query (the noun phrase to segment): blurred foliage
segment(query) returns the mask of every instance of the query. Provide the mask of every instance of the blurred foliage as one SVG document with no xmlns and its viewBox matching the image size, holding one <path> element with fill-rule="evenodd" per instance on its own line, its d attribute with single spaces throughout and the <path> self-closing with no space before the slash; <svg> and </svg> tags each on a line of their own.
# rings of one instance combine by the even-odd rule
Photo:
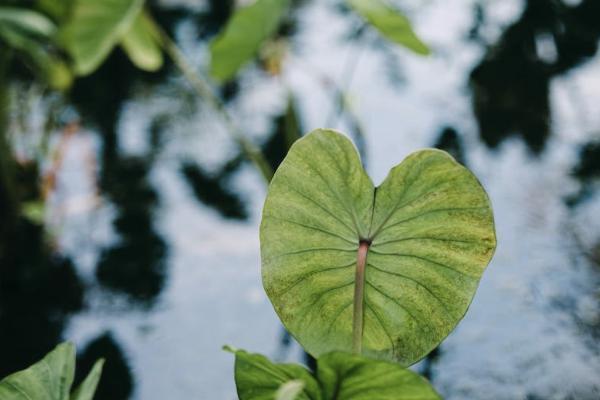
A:
<svg viewBox="0 0 600 400">
<path fill-rule="evenodd" d="M 292 34 L 290 19 L 285 17 L 290 13 L 291 0 L 258 0 L 251 4 L 236 10 L 223 31 L 211 42 L 211 63 L 210 70 L 211 76 L 222 82 L 232 79 L 241 68 L 258 54 L 262 54 L 265 59 L 266 70 L 276 74 L 281 70 L 282 57 L 285 53 L 283 41 L 268 41 L 277 31 Z M 425 55 L 429 54 L 430 50 L 418 37 L 413 31 L 409 20 L 398 10 L 390 5 L 384 0 L 347 0 L 347 4 L 387 39 L 394 43 L 405 47 L 418 54 Z"/>
<path fill-rule="evenodd" d="M 157 71 L 163 64 L 163 57 L 160 40 L 160 32 L 151 17 L 146 13 L 142 12 L 135 19 L 129 31 L 123 38 L 121 45 L 131 60 L 138 68 L 148 71 Z"/>
<path fill-rule="evenodd" d="M 55 89 L 65 89 L 71 84 L 72 78 L 71 74 L 66 63 L 58 54 L 57 44 L 54 39 L 58 28 L 49 18 L 37 11 L 12 7 L 6 7 L 0 6 L 0 48 L 3 53 L 10 54 L 8 49 L 13 50 L 18 58 L 28 66 L 36 74 L 51 87 Z"/>
<path fill-rule="evenodd" d="M 121 44 L 132 61 L 139 68 L 151 71 L 157 70 L 162 64 L 162 56 L 159 45 L 159 36 L 153 23 L 143 11 L 144 0 L 73 0 L 73 7 L 60 33 L 60 39 L 73 59 L 75 72 L 79 75 L 88 75 L 100 66 L 116 45 Z"/>
<path fill-rule="evenodd" d="M 427 45 L 422 42 L 412 29 L 410 22 L 406 17 L 384 0 L 346 0 L 348 5 L 360 15 L 387 39 L 411 50 L 418 54 L 425 55 L 430 54 L 430 50 Z"/>
<path fill-rule="evenodd" d="M 285 12 L 289 6 L 289 0 L 258 0 L 252 4 L 236 11 L 221 34 L 211 43 L 211 61 L 210 72 L 213 77 L 221 81 L 226 81 L 232 78 L 240 68 L 257 54 L 264 41 L 275 33 Z"/>
</svg>

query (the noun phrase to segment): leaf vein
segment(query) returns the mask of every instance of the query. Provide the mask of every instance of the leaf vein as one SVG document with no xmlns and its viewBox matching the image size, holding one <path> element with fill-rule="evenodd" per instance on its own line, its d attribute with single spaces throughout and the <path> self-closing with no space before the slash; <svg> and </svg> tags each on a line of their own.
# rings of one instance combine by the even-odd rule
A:
<svg viewBox="0 0 600 400">
<path fill-rule="evenodd" d="M 283 222 L 287 222 L 296 225 L 301 226 L 305 228 L 314 230 L 322 232 L 336 237 L 352 244 L 357 244 L 357 241 L 354 241 L 343 236 L 325 229 L 305 224 L 295 221 L 270 215 L 264 215 L 265 218 L 275 219 Z"/>
<path fill-rule="evenodd" d="M 345 228 L 349 229 L 351 233 L 356 233 L 357 235 L 357 230 L 349 225 L 342 219 L 339 217 L 334 213 L 320 204 L 316 201 L 309 197 L 305 195 L 296 189 L 291 186 L 287 186 L 289 189 L 305 199 L 311 202 L 317 206 L 328 214 L 343 225 Z"/>
<path fill-rule="evenodd" d="M 455 269 L 450 266 L 425 257 L 420 256 L 411 254 L 397 253 L 388 253 L 382 252 L 372 249 L 369 250 L 378 255 L 389 256 L 393 256 L 413 258 L 421 260 L 442 267 L 451 271 L 457 274 L 468 277 L 472 279 L 478 279 L 471 275 L 459 270 Z"/>
<path fill-rule="evenodd" d="M 487 207 L 481 206 L 477 207 L 472 207 L 452 208 L 448 208 L 429 210 L 427 212 L 421 213 L 394 223 L 390 225 L 384 226 L 388 221 L 389 217 L 385 222 L 378 230 L 375 236 L 391 228 L 409 221 L 420 218 L 427 215 L 434 213 L 448 211 L 470 211 L 484 209 Z"/>
<path fill-rule="evenodd" d="M 379 315 L 367 301 L 365 299 L 365 304 L 366 308 L 370 310 L 375 316 L 383 331 L 388 338 L 390 342 L 392 349 L 392 353 L 395 357 L 396 353 L 396 346 L 394 341 L 392 337 L 386 328 L 380 316 Z"/>
<path fill-rule="evenodd" d="M 382 273 L 398 277 L 408 281 L 410 281 L 421 287 L 427 291 L 442 307 L 449 318 L 452 319 L 452 314 L 443 300 L 440 298 L 424 284 L 417 280 L 408 276 L 399 273 L 386 270 L 376 266 L 370 263 L 367 264 L 372 267 L 372 268 Z"/>
<path fill-rule="evenodd" d="M 306 281 L 311 277 L 318 274 L 325 272 L 328 272 L 333 270 L 337 270 L 341 269 L 348 268 L 355 265 L 355 262 L 351 262 L 353 263 L 347 265 L 327 268 L 323 269 L 319 269 L 314 271 L 309 272 L 309 273 L 304 275 L 299 279 L 284 289 L 279 292 L 280 293 L 284 293 L 292 289 L 299 284 Z"/>
<path fill-rule="evenodd" d="M 419 319 L 412 314 L 405 305 L 401 304 L 398 300 L 390 296 L 369 281 L 369 280 L 365 280 L 366 284 L 373 288 L 376 292 L 387 298 L 393 302 L 408 315 L 417 323 L 419 330 L 423 331 L 422 325 L 428 325 L 424 321 Z"/>
<path fill-rule="evenodd" d="M 446 242 L 453 242 L 473 244 L 478 243 L 482 243 L 482 240 L 471 240 L 449 239 L 445 238 L 427 237 L 406 237 L 408 238 L 403 238 L 381 242 L 374 243 L 372 244 L 380 246 L 392 243 L 407 241 L 412 240 L 430 240 Z"/>
</svg>

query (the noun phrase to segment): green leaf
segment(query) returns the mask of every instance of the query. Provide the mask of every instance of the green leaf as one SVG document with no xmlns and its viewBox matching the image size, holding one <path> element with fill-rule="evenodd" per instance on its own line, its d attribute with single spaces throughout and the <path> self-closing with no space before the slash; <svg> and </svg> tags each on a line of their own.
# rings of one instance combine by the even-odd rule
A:
<svg viewBox="0 0 600 400">
<path fill-rule="evenodd" d="M 428 55 L 430 51 L 426 44 L 423 43 L 415 33 L 412 28 L 409 20 L 395 8 L 388 4 L 386 0 L 346 0 L 349 6 L 382 34 L 386 39 L 403 46 L 419 54 Z"/>
<path fill-rule="evenodd" d="M 104 359 L 99 359 L 94 365 L 92 369 L 86 378 L 71 396 L 71 400 L 93 400 L 94 395 L 101 376 L 104 363 Z"/>
<path fill-rule="evenodd" d="M 162 49 L 160 43 L 160 35 L 154 22 L 144 11 L 137 16 L 130 29 L 124 36 L 121 44 L 123 48 L 128 55 L 131 61 L 139 68 L 148 71 L 155 71 L 161 68 L 163 64 L 163 58 Z"/>
<path fill-rule="evenodd" d="M 74 379 L 75 365 L 75 347 L 70 343 L 64 343 L 59 345 L 39 362 L 24 370 L 12 374 L 0 381 L 0 399 L 7 400 L 70 400 L 92 400 L 94 391 L 99 380 L 102 368 L 102 360 L 98 361 L 77 392 L 70 397 L 69 393 Z"/>
<path fill-rule="evenodd" d="M 52 21 L 42 14 L 32 10 L 13 7 L 0 7 L 0 25 L 5 29 L 17 30 L 24 34 L 47 38 L 54 34 L 56 30 L 56 27 Z"/>
<path fill-rule="evenodd" d="M 317 371 L 314 375 L 300 365 L 276 364 L 261 355 L 248 353 L 242 350 L 236 350 L 235 376 L 238 393 L 240 400 L 286 400 L 290 399 L 315 400 L 415 400 L 440 400 L 439 396 L 426 380 L 413 372 L 393 363 L 375 360 L 343 352 L 334 352 L 323 355 L 317 361 Z M 277 397 L 284 395 L 289 397 Z"/>
<path fill-rule="evenodd" d="M 358 355 L 340 352 L 333 352 L 320 357 L 317 362 L 317 378 L 321 384 L 323 392 L 323 399 L 356 400 L 412 400 L 416 399 L 423 400 L 440 400 L 441 398 L 427 380 L 415 373 L 396 364 L 384 361 L 372 360 Z"/>
<path fill-rule="evenodd" d="M 75 72 L 79 75 L 87 75 L 94 71 L 104 60 L 129 30 L 142 9 L 145 0 L 75 0 L 69 21 L 64 27 L 61 33 L 61 40 L 73 59 Z"/>
<path fill-rule="evenodd" d="M 403 365 L 413 364 L 431 351 L 451 332 L 464 315 L 474 295 L 482 274 L 493 254 L 496 243 L 492 210 L 486 193 L 474 175 L 443 151 L 431 149 L 414 152 L 391 171 L 383 183 L 376 189 L 363 169 L 354 146 L 345 136 L 330 130 L 317 130 L 296 142 L 275 174 L 270 186 L 264 208 L 260 231 L 263 285 L 277 313 L 288 330 L 311 355 L 316 356 L 336 350 L 347 351 L 353 350 L 378 359 L 396 360 Z"/>
<path fill-rule="evenodd" d="M 48 400 L 68 400 L 69 396 L 69 391 L 74 379 L 75 349 L 73 345 L 69 343 L 65 343 L 58 346 L 40 361 L 27 369 L 13 374 L 0 381 L 0 399 L 21 400 L 41 399 Z"/>
<path fill-rule="evenodd" d="M 305 368 L 299 365 L 293 364 L 275 364 L 260 354 L 251 354 L 241 350 L 225 347 L 226 350 L 234 353 L 236 358 L 235 365 L 235 378 L 239 400 L 273 400 L 276 394 L 282 385 L 292 381 L 301 381 L 304 385 L 302 392 L 295 398 L 299 400 L 316 399 L 321 399 L 320 392 L 317 382 Z"/>
<path fill-rule="evenodd" d="M 211 76 L 220 81 L 225 81 L 233 77 L 239 69 L 256 55 L 264 41 L 275 33 L 283 17 L 289 6 L 289 0 L 256 0 L 253 4 L 242 8 L 235 12 L 224 29 L 210 45 L 211 59 L 210 72 Z"/>
</svg>

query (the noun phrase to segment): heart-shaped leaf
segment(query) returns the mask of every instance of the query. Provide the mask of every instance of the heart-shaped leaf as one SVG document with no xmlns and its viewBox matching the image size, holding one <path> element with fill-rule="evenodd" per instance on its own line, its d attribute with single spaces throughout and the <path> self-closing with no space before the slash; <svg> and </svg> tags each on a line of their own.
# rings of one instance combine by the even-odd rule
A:
<svg viewBox="0 0 600 400">
<path fill-rule="evenodd" d="M 391 41 L 407 48 L 418 54 L 424 55 L 428 55 L 430 51 L 426 44 L 422 42 L 412 29 L 410 22 L 405 16 L 392 6 L 385 0 L 346 0 L 349 6 L 353 9 L 375 28 L 380 32 L 382 36 Z"/>
<path fill-rule="evenodd" d="M 224 30 L 216 38 L 211 44 L 211 59 L 210 72 L 211 76 L 220 81 L 225 81 L 232 78 L 243 65 L 249 61 L 256 55 L 264 41 L 274 34 L 279 25 L 282 18 L 289 6 L 289 0 L 257 0 L 252 4 L 241 8 L 234 13 Z"/>
<path fill-rule="evenodd" d="M 62 343 L 40 361 L 25 370 L 14 373 L 0 381 L 0 399 L 21 400 L 41 399 L 48 400 L 92 400 L 102 370 L 103 360 L 97 361 L 89 375 L 73 395 L 69 394 L 74 379 L 75 365 L 75 347 L 69 343 Z"/>
<path fill-rule="evenodd" d="M 425 356 L 445 338 L 463 317 L 473 297 L 482 274 L 493 254 L 496 244 L 492 211 L 486 193 L 474 175 L 443 151 L 431 149 L 414 152 L 392 170 L 380 187 L 375 187 L 363 169 L 356 150 L 346 137 L 333 131 L 317 130 L 296 142 L 277 171 L 270 185 L 264 208 L 260 232 L 263 283 L 274 308 L 288 330 L 310 354 L 316 356 L 336 350 L 359 352 L 380 359 L 394 360 L 408 366 Z"/>
<path fill-rule="evenodd" d="M 233 350 L 236 356 L 235 369 L 235 377 L 239 400 L 271 400 L 282 394 L 282 388 L 289 388 L 294 391 L 292 398 L 298 400 L 401 400 L 406 399 L 437 400 L 441 398 L 426 380 L 413 372 L 393 363 L 369 359 L 361 356 L 340 352 L 327 353 L 318 359 L 316 372 L 312 374 L 302 366 L 293 364 L 275 364 L 260 354 L 250 354 L 242 350 Z"/>
</svg>

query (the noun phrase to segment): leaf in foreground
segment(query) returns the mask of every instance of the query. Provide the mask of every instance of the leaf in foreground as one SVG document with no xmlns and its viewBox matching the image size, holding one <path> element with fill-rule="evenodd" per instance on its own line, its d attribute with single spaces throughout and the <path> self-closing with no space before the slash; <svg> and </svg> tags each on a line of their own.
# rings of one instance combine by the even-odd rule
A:
<svg viewBox="0 0 600 400">
<path fill-rule="evenodd" d="M 328 353 L 318 358 L 316 374 L 312 374 L 302 366 L 289 364 L 275 364 L 262 355 L 248 353 L 242 350 L 233 350 L 236 356 L 235 367 L 236 384 L 240 400 L 277 399 L 276 395 L 281 393 L 281 388 L 287 386 L 301 389 L 291 398 L 299 400 L 389 400 L 419 399 L 424 400 L 437 400 L 441 398 L 426 380 L 413 372 L 393 363 L 369 359 L 362 356 L 339 352 Z"/>
<path fill-rule="evenodd" d="M 268 191 L 260 230 L 263 285 L 278 315 L 288 330 L 310 354 L 316 357 L 335 350 L 358 352 L 374 358 L 399 361 L 403 366 L 413 364 L 431 351 L 451 332 L 467 311 L 483 272 L 492 257 L 496 244 L 492 210 L 486 193 L 473 174 L 443 151 L 430 149 L 413 153 L 391 171 L 383 183 L 376 189 L 362 167 L 356 150 L 346 137 L 334 131 L 317 130 L 296 142 L 275 174 Z"/>
<path fill-rule="evenodd" d="M 0 381 L 0 399 L 13 400 L 29 400 L 33 399 L 56 400 L 92 400 L 97 385 L 101 375 L 103 360 L 97 361 L 89 375 L 71 398 L 69 394 L 74 379 L 75 363 L 75 347 L 69 343 L 62 343 L 37 363 L 26 369 L 12 374 Z"/>
<path fill-rule="evenodd" d="M 386 39 L 403 46 L 413 51 L 418 54 L 427 55 L 431 52 L 425 43 L 423 43 L 412 29 L 410 22 L 402 13 L 387 3 L 386 0 L 346 0 L 349 6 L 353 9 L 382 34 Z"/>
<path fill-rule="evenodd" d="M 278 27 L 282 18 L 289 6 L 289 0 L 256 0 L 254 4 L 241 8 L 235 12 L 220 35 L 210 45 L 211 56 L 210 75 L 220 81 L 226 81 L 234 76 L 240 68 L 256 55 L 264 41 L 274 34 Z"/>
</svg>

